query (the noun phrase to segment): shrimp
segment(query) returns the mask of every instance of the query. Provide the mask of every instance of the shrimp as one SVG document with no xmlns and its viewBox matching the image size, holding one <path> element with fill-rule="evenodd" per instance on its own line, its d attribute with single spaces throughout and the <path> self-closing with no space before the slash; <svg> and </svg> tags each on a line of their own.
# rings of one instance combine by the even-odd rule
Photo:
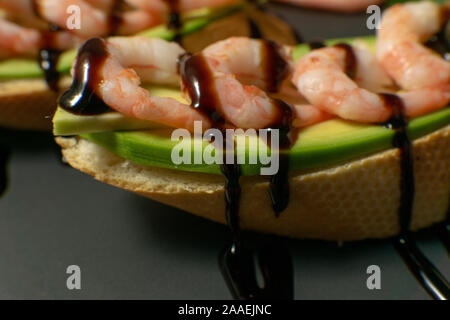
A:
<svg viewBox="0 0 450 320">
<path fill-rule="evenodd" d="M 326 112 L 312 105 L 308 104 L 293 104 L 294 117 L 292 125 L 297 128 L 301 128 L 311 126 L 315 124 L 329 120 L 335 117 L 331 114 Z"/>
<path fill-rule="evenodd" d="M 47 41 L 44 37 L 43 33 L 37 30 L 20 26 L 6 20 L 0 18 L 0 37 L 2 40 L 0 43 L 0 58 L 5 58 L 17 55 L 29 55 L 36 54 L 37 52 L 43 45 Z M 55 32 L 52 36 L 52 41 L 51 45 L 56 49 L 63 50 L 67 49 L 73 46 L 74 41 L 76 41 L 72 35 L 66 32 Z"/>
<path fill-rule="evenodd" d="M 450 84 L 439 87 L 430 87 L 408 91 L 403 92 L 399 92 L 397 95 L 401 98 L 405 107 L 405 112 L 408 117 L 415 117 L 423 115 L 440 109 L 446 106 L 450 103 Z"/>
<path fill-rule="evenodd" d="M 171 126 L 193 130 L 194 120 L 202 121 L 203 127 L 210 128 L 211 121 L 201 113 L 189 106 L 169 98 L 152 97 L 147 91 L 139 86 L 141 80 L 161 84 L 177 84 L 179 80 L 177 73 L 177 60 L 185 52 L 175 43 L 170 43 L 163 40 L 138 37 L 126 38 L 114 37 L 107 40 L 106 44 L 109 55 L 100 70 L 100 84 L 98 88 L 98 94 L 106 104 L 120 113 L 140 119 L 159 122 Z M 211 76 L 212 87 L 217 97 L 215 108 L 230 124 L 242 128 L 266 128 L 280 118 L 280 112 L 276 100 L 269 97 L 267 93 L 255 85 L 255 82 L 265 88 L 267 80 L 264 71 L 266 56 L 264 46 L 268 45 L 265 41 L 246 38 L 232 38 L 210 46 L 196 56 L 202 58 Z M 309 123 L 316 122 L 325 114 L 320 111 L 314 112 L 313 107 L 300 107 L 295 107 L 294 114 L 307 115 Z M 280 56 L 289 61 L 290 57 L 290 48 L 276 47 Z M 249 85 L 243 84 L 237 79 L 241 76 L 253 84 Z M 308 121 L 299 119 L 297 126 L 305 126 Z M 189 98 L 187 90 L 183 88 L 184 94 Z"/>
<path fill-rule="evenodd" d="M 267 48 L 271 46 L 270 42 L 262 40 L 256 40 L 245 37 L 232 37 L 225 40 L 219 41 L 205 48 L 202 53 L 208 60 L 213 69 L 217 72 L 233 74 L 237 79 L 245 84 L 254 85 L 262 89 L 266 89 L 272 75 L 267 73 L 265 68 L 266 64 L 275 61 L 266 61 L 271 59 L 275 60 L 278 58 L 267 56 Z M 292 53 L 292 48 L 287 46 L 280 46 L 273 44 L 273 48 L 277 51 L 279 56 L 286 65 L 286 73 L 290 72 L 293 66 Z"/>
<path fill-rule="evenodd" d="M 275 1 L 290 3 L 296 5 L 314 8 L 329 10 L 344 12 L 357 12 L 366 10 L 367 6 L 381 4 L 384 0 L 330 0 L 277 0 Z"/>
<path fill-rule="evenodd" d="M 17 0 L 13 1 L 9 0 L 0 0 L 0 9 L 2 9 L 7 13 L 9 17 L 13 17 L 15 21 L 17 21 L 25 27 L 42 29 L 47 27 L 47 24 L 38 17 L 35 14 L 32 1 L 28 0 Z"/>
<path fill-rule="evenodd" d="M 450 7 L 443 6 L 427 1 L 419 2 L 393 6 L 384 13 L 381 23 L 381 28 L 378 33 L 376 46 L 377 52 L 377 58 L 383 67 L 402 89 L 407 90 L 399 93 L 403 100 L 407 116 L 418 116 L 439 109 L 448 105 L 450 101 L 450 63 L 421 44 L 441 29 L 442 25 L 447 22 L 450 11 Z"/>
<path fill-rule="evenodd" d="M 359 86 L 345 73 L 348 51 L 342 47 L 336 46 L 315 50 L 299 60 L 296 66 L 294 74 L 292 78 L 292 82 L 306 99 L 315 106 L 329 113 L 334 114 L 344 119 L 367 123 L 376 122 L 382 122 L 388 120 L 392 114 L 392 110 L 384 104 L 383 99 L 376 94 Z"/>
<path fill-rule="evenodd" d="M 141 81 L 158 84 L 171 84 L 175 85 L 179 83 L 179 77 L 177 73 L 178 58 L 185 52 L 178 44 L 167 42 L 165 40 L 137 37 L 112 37 L 107 40 L 94 39 L 88 41 L 104 41 L 108 55 L 99 71 L 100 83 L 96 84 L 97 93 L 102 100 L 113 109 L 121 113 L 138 119 L 152 121 L 179 128 L 183 128 L 194 131 L 194 121 L 202 121 L 203 127 L 208 129 L 211 125 L 209 119 L 193 108 L 174 99 L 161 97 L 151 96 L 149 92 L 140 86 Z"/>
<path fill-rule="evenodd" d="M 262 90 L 269 90 L 270 75 L 266 70 L 266 42 L 242 37 L 235 37 L 214 44 L 204 49 L 202 54 L 207 60 L 210 68 L 214 75 L 216 83 L 216 90 L 218 94 L 221 111 L 225 118 L 233 124 L 242 128 L 264 128 L 273 123 L 279 111 L 274 105 L 275 101 Z M 312 105 L 302 103 L 303 99 L 295 89 L 291 90 L 288 86 L 283 85 L 278 92 L 271 95 L 275 97 L 283 97 L 283 100 L 289 102 L 292 107 L 293 115 L 292 125 L 299 128 L 309 126 L 332 118 L 332 115 Z M 280 57 L 286 64 L 287 76 L 294 65 L 291 56 L 291 48 L 278 46 L 277 50 Z M 288 96 L 290 101 L 285 100 Z"/>
<path fill-rule="evenodd" d="M 213 78 L 213 84 L 217 98 L 217 108 L 224 118 L 236 126 L 242 128 L 264 128 L 270 126 L 281 115 L 276 100 L 269 97 L 263 89 L 267 89 L 272 75 L 266 74 L 265 65 L 274 61 L 266 61 L 274 57 L 265 53 L 268 42 L 242 37 L 233 37 L 226 40 L 220 41 L 204 49 L 201 54 L 206 61 Z M 284 70 L 277 70 L 280 76 L 290 69 L 291 57 L 291 48 L 276 46 L 272 49 L 277 51 L 280 57 L 286 64 Z"/>
<path fill-rule="evenodd" d="M 356 60 L 357 66 L 354 80 L 360 87 L 373 92 L 390 92 L 394 90 L 396 86 L 392 79 L 382 67 L 369 47 L 366 42 L 356 39 L 352 44 L 353 50 Z"/>
<path fill-rule="evenodd" d="M 242 0 L 178 0 L 176 1 L 172 1 L 176 7 L 177 11 L 183 12 L 191 10 L 207 7 L 211 8 L 223 6 L 237 3 Z M 169 13 L 170 9 L 170 1 L 162 0 L 154 0 L 150 1 L 146 0 L 127 0 L 128 3 L 138 8 L 156 13 L 165 14 Z"/>
<path fill-rule="evenodd" d="M 88 3 L 94 7 L 99 9 L 103 11 L 110 11 L 117 1 L 115 0 L 84 0 Z"/>
<path fill-rule="evenodd" d="M 439 31 L 448 18 L 449 9 L 429 1 L 412 3 L 398 4 L 386 10 L 383 15 L 377 36 L 376 49 L 377 59 L 392 78 L 404 89 L 409 90 L 447 85 L 450 81 L 450 63 L 446 61 L 421 44 Z"/>
<path fill-rule="evenodd" d="M 296 128 L 302 128 L 306 127 L 335 118 L 335 115 L 326 112 L 308 103 L 305 99 L 296 88 L 291 85 L 289 81 L 285 81 L 280 88 L 276 93 L 271 93 L 270 96 L 283 101 L 287 103 L 291 106 L 293 113 L 293 117 L 292 126 Z"/>
<path fill-rule="evenodd" d="M 80 24 L 81 28 L 70 30 L 81 37 L 86 38 L 109 34 L 111 29 L 109 18 L 109 14 L 97 8 L 90 4 L 93 0 L 68 0 L 36 0 L 36 6 L 41 16 L 45 19 L 57 25 L 62 28 L 66 28 L 66 24 L 70 15 L 67 11 L 67 8 L 72 5 L 77 5 L 80 9 Z M 156 14 L 152 14 L 143 10 L 133 10 L 122 13 L 120 23 L 116 33 L 124 35 L 131 34 L 159 24 L 162 22 L 160 17 Z"/>
</svg>

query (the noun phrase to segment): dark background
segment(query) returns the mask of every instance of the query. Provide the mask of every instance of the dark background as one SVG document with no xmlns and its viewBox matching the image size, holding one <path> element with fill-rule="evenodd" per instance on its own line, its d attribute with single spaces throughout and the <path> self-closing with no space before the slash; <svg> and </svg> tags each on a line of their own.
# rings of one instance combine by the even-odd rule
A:
<svg viewBox="0 0 450 320">
<path fill-rule="evenodd" d="M 25 133 L 1 131 L 1 147 L 10 146 L 11 152 L 8 169 L 9 187 L 0 201 L 0 299 L 232 299 L 218 269 L 217 258 L 219 251 L 230 242 L 228 228 L 99 182 L 61 163 L 59 152 L 50 134 Z M 334 242 L 287 240 L 294 262 L 296 299 L 429 299 L 427 295 L 408 271 L 388 240 L 347 243 L 340 247 Z M 363 35 L 372 33 L 365 28 L 366 15 L 341 15 L 272 4 L 270 9 L 286 19 L 300 31 L 306 40 Z M 443 248 L 430 231 L 419 234 L 419 246 L 448 278 L 450 271 L 449 259 Z M 66 267 L 73 264 L 80 265 L 82 272 L 82 290 L 69 291 L 66 287 Z M 381 290 L 368 290 L 366 286 L 366 268 L 373 263 L 381 267 Z"/>
</svg>

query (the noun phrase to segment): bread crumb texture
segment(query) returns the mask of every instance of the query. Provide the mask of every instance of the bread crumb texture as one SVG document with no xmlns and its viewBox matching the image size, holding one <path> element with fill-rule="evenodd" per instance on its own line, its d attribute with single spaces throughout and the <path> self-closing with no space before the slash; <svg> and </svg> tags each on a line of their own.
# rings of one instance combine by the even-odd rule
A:
<svg viewBox="0 0 450 320">
<path fill-rule="evenodd" d="M 400 150 L 392 149 L 342 165 L 309 173 L 295 172 L 290 173 L 290 202 L 288 208 L 276 219 L 272 210 L 268 189 L 268 176 L 241 177 L 242 196 L 240 206 L 241 228 L 292 237 L 344 241 L 360 240 L 370 238 L 383 238 L 395 235 L 399 232 L 398 211 L 400 200 Z M 73 167 L 87 173 L 104 182 L 139 194 L 220 223 L 225 223 L 224 178 L 219 175 L 193 173 L 139 165 L 119 157 L 97 145 L 84 139 L 72 138 L 55 138 L 62 147 L 64 156 Z M 414 141 L 414 165 L 416 188 L 413 217 L 411 228 L 415 230 L 429 226 L 445 219 L 449 205 L 450 191 L 450 126 Z"/>
</svg>

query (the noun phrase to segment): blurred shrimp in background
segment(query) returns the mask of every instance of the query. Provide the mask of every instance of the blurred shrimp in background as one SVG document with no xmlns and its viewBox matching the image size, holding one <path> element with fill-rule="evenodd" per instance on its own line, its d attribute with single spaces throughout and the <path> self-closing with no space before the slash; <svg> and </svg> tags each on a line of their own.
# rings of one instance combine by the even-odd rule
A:
<svg viewBox="0 0 450 320">
<path fill-rule="evenodd" d="M 301 6 L 319 9 L 350 13 L 357 12 L 365 11 L 369 5 L 378 5 L 384 2 L 384 0 L 275 0 L 277 1 L 291 4 Z"/>
</svg>

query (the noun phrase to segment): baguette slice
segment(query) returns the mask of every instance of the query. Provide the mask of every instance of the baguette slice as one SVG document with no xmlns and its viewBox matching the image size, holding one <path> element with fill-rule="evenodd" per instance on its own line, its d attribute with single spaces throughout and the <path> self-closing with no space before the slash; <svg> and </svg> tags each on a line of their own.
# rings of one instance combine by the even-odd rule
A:
<svg viewBox="0 0 450 320">
<path fill-rule="evenodd" d="M 241 228 L 297 238 L 305 238 L 344 241 L 359 240 L 369 238 L 383 238 L 395 235 L 399 232 L 398 211 L 400 200 L 400 174 L 399 153 L 398 149 L 392 149 L 337 166 L 310 172 L 292 172 L 290 176 L 290 202 L 288 208 L 276 219 L 272 210 L 268 190 L 268 178 L 260 176 L 241 177 L 242 196 L 240 206 Z M 220 223 L 225 223 L 224 178 L 219 175 L 201 174 L 139 165 L 117 156 L 92 142 L 79 138 L 63 138 L 59 137 L 55 139 L 62 148 L 64 157 L 73 167 L 93 176 L 98 180 L 130 191 Z M 414 141 L 414 165 L 416 185 L 412 230 L 418 230 L 445 219 L 449 207 L 450 189 L 450 125 Z"/>
<path fill-rule="evenodd" d="M 52 127 L 52 118 L 57 106 L 57 98 L 63 91 L 69 87 L 72 80 L 68 75 L 60 80 L 60 92 L 55 92 L 49 89 L 47 84 L 44 79 L 23 79 L 0 81 L 0 126 L 8 128 L 27 130 L 51 131 Z"/>
</svg>

